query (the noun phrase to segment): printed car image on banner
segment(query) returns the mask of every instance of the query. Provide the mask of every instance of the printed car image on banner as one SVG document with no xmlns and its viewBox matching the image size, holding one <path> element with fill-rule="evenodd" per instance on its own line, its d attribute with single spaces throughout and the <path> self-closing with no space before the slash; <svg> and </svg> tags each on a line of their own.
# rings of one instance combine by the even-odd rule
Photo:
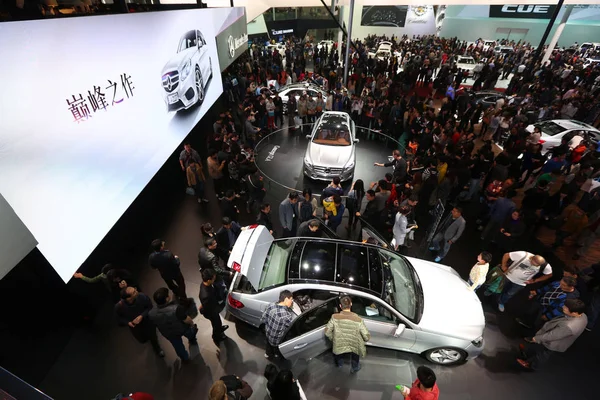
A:
<svg viewBox="0 0 600 400">
<path fill-rule="evenodd" d="M 38 247 L 64 281 L 68 281 L 167 159 L 223 92 L 215 36 L 230 14 L 239 14 L 239 9 L 216 8 L 5 23 L 0 24 L 0 74 L 5 77 L 0 104 L 0 191 L 39 243 Z"/>
<path fill-rule="evenodd" d="M 408 6 L 362 6 L 361 26 L 398 27 L 404 27 L 408 11 Z"/>
<path fill-rule="evenodd" d="M 216 40 L 217 44 L 217 48 L 220 64 L 220 71 L 224 70 L 248 49 L 248 38 L 246 17 L 244 8 L 238 8 L 238 13 L 231 13 L 217 34 Z"/>
</svg>

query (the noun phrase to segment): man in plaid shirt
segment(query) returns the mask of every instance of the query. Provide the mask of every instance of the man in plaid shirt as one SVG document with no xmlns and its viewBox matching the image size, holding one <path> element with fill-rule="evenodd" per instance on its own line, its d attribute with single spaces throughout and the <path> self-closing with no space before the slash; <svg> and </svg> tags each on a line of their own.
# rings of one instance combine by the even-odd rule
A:
<svg viewBox="0 0 600 400">
<path fill-rule="evenodd" d="M 546 322 L 563 315 L 562 307 L 567 299 L 572 298 L 579 298 L 579 293 L 575 287 L 577 283 L 576 278 L 569 276 L 564 276 L 562 280 L 553 282 L 537 290 L 530 290 L 529 301 L 537 297 L 538 301 L 532 303 L 527 312 L 527 316 L 524 320 L 517 318 L 517 322 L 528 328 L 533 328 L 537 330 Z"/>
<path fill-rule="evenodd" d="M 261 321 L 265 324 L 266 344 L 266 349 L 265 358 L 281 357 L 278 346 L 281 342 L 284 334 L 296 316 L 291 309 L 293 302 L 293 296 L 291 292 L 286 289 L 279 294 L 279 303 L 273 303 L 267 307 L 262 316 Z"/>
</svg>

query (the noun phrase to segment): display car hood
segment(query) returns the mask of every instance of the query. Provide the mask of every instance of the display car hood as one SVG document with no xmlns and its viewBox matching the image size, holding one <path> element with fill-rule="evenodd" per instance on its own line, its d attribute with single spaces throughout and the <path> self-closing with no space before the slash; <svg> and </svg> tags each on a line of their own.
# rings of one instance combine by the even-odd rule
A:
<svg viewBox="0 0 600 400">
<path fill-rule="evenodd" d="M 337 146 L 317 144 L 311 141 L 308 145 L 307 153 L 309 161 L 315 166 L 332 167 L 336 168 L 343 167 L 351 161 L 352 161 L 353 149 L 353 145 L 345 146 Z"/>
<path fill-rule="evenodd" d="M 423 291 L 424 303 L 423 311 L 419 326 L 424 330 L 464 339 L 473 340 L 482 335 L 485 325 L 485 321 L 481 303 L 474 291 L 469 290 L 467 283 L 461 279 L 457 272 L 450 267 L 418 259 L 410 259 L 420 279 Z"/>
<path fill-rule="evenodd" d="M 180 52 L 173 55 L 163 68 L 163 73 L 165 73 L 174 70 L 179 70 L 189 58 L 191 58 L 194 53 L 199 50 L 195 47 L 191 47 Z"/>
</svg>

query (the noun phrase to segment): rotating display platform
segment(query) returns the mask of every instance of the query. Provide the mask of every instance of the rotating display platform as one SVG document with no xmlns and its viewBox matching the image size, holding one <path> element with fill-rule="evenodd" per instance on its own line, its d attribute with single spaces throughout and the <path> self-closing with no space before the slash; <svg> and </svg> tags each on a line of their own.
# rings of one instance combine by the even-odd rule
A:
<svg viewBox="0 0 600 400">
<path fill-rule="evenodd" d="M 306 136 L 312 133 L 312 124 L 305 124 L 299 129 L 294 130 L 287 127 L 277 130 L 266 136 L 258 142 L 255 148 L 255 161 L 258 168 L 265 177 L 273 183 L 289 191 L 301 191 L 305 188 L 310 188 L 315 195 L 319 195 L 326 186 L 330 183 L 332 179 L 314 179 L 304 174 L 304 158 L 310 140 Z M 356 160 L 354 168 L 354 176 L 341 184 L 347 194 L 354 180 L 360 179 L 364 181 L 366 189 L 371 183 L 382 179 L 387 172 L 392 172 L 392 167 L 375 167 L 374 163 L 388 163 L 389 157 L 394 149 L 398 148 L 399 144 L 395 139 L 377 132 L 357 126 L 356 133 L 359 142 L 355 144 Z M 339 152 L 345 151 L 338 146 L 332 145 L 331 149 L 324 148 L 328 159 L 336 159 Z M 339 170 L 332 168 L 326 172 L 336 175 Z M 367 139 L 369 133 L 375 138 Z M 324 168 L 319 170 L 324 172 Z"/>
</svg>

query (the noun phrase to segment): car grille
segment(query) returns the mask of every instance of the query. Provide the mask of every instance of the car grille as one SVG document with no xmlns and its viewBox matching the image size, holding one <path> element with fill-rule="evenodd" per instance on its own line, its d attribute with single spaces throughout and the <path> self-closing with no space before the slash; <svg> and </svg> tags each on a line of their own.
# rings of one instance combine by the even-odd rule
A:
<svg viewBox="0 0 600 400">
<path fill-rule="evenodd" d="M 163 87 L 167 92 L 171 92 L 177 88 L 179 83 L 179 72 L 177 71 L 173 71 L 168 73 L 167 73 L 162 76 L 162 83 Z"/>
<path fill-rule="evenodd" d="M 343 168 L 333 168 L 317 166 L 314 166 L 314 171 L 318 173 L 332 174 L 336 174 L 338 175 L 342 173 L 343 172 Z"/>
</svg>

